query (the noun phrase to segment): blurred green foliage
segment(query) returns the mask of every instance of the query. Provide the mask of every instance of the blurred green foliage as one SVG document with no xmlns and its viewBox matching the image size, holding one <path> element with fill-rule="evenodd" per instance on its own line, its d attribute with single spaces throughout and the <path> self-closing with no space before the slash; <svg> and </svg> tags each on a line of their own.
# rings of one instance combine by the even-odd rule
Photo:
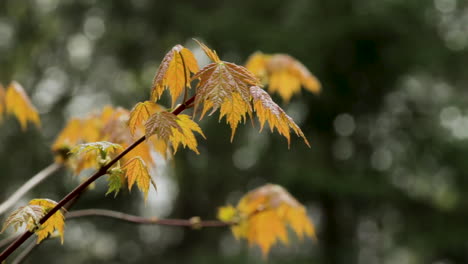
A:
<svg viewBox="0 0 468 264">
<path fill-rule="evenodd" d="M 304 92 L 283 106 L 302 128 L 312 144 L 311 150 L 294 138 L 289 151 L 283 137 L 265 131 L 260 134 L 249 124 L 239 128 L 233 143 L 229 142 L 229 126 L 218 123 L 216 116 L 200 122 L 208 140 L 200 142 L 200 155 L 185 151 L 178 151 L 175 163 L 159 178 L 160 190 L 149 195 L 164 202 L 144 204 L 140 195 L 123 192 L 116 198 L 104 196 L 104 181 L 81 198 L 75 208 L 106 208 L 137 214 L 153 214 L 181 218 L 197 215 L 203 218 L 214 218 L 217 206 L 236 202 L 241 194 L 266 182 L 281 184 L 307 206 L 318 229 L 318 241 L 295 242 L 290 248 L 276 247 L 267 261 L 274 263 L 467 263 L 468 204 L 464 202 L 468 192 L 467 164 L 468 148 L 468 103 L 466 65 L 468 61 L 468 6 L 466 0 L 391 0 L 379 1 L 357 0 L 296 0 L 180 1 L 121 0 L 107 1 L 85 0 L 2 0 L 0 4 L 0 82 L 20 81 L 41 113 L 43 129 L 20 133 L 19 124 L 11 118 L 3 122 L 0 131 L 0 164 L 2 179 L 0 199 L 4 199 L 30 177 L 53 160 L 49 147 L 67 119 L 110 104 L 130 108 L 137 102 L 148 98 L 152 79 L 162 56 L 176 43 L 195 48 L 192 38 L 196 37 L 217 51 L 222 59 L 242 64 L 253 51 L 288 53 L 303 62 L 322 82 L 323 90 L 320 97 Z M 67 222 L 64 246 L 55 240 L 44 243 L 30 257 L 27 263 L 217 263 L 263 263 L 258 249 L 249 249 L 245 242 L 235 241 L 227 229 L 192 230 L 176 228 L 132 225 L 109 219 L 84 218 Z M 58 200 L 79 182 L 67 172 L 61 171 L 32 192 L 28 198 L 47 198 Z"/>
</svg>

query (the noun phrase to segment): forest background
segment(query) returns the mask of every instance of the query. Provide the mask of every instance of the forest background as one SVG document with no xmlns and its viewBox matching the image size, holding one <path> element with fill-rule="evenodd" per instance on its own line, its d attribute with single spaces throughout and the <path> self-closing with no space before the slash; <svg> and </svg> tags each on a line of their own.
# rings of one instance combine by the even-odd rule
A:
<svg viewBox="0 0 468 264">
<path fill-rule="evenodd" d="M 260 133 L 248 123 L 239 127 L 232 145 L 229 139 L 229 126 L 217 124 L 217 118 L 206 118 L 200 123 L 209 141 L 199 141 L 200 156 L 188 151 L 179 151 L 174 164 L 167 167 L 158 179 L 158 192 L 151 193 L 145 206 L 138 192 L 103 197 L 104 181 L 81 198 L 74 208 L 106 208 L 139 215 L 185 218 L 197 215 L 205 219 L 215 218 L 217 207 L 229 203 L 235 203 L 243 193 L 268 182 L 282 185 L 306 206 L 317 229 L 317 241 L 308 240 L 273 250 L 268 263 L 467 263 L 468 203 L 464 202 L 468 192 L 467 164 L 468 148 L 468 102 L 466 69 L 468 37 L 468 2 L 461 0 L 394 0 L 378 1 L 356 0 L 310 1 L 306 0 L 170 1 L 134 0 L 130 1 L 4 0 L 0 4 L 0 80 L 4 85 L 15 79 L 23 85 L 40 112 L 43 126 L 40 130 L 32 128 L 22 133 L 16 120 L 8 117 L 1 125 L 0 134 L 1 202 L 26 180 L 53 161 L 50 146 L 69 117 L 84 115 L 108 104 L 129 108 L 148 97 L 152 80 L 161 59 L 170 48 L 179 43 L 194 49 L 193 36 L 219 52 L 225 60 L 243 64 L 252 52 L 287 53 L 298 59 L 320 79 L 323 89 L 319 96 L 305 92 L 292 98 L 288 104 L 280 103 L 302 129 L 311 143 L 310 149 L 294 136 L 288 151 L 286 141 L 277 134 Z M 46 242 L 33 252 L 28 263 L 147 263 L 158 259 L 167 263 L 251 263 L 263 262 L 260 252 L 233 238 L 228 229 L 195 230 L 171 227 L 137 226 L 110 219 L 83 218 L 67 222 L 64 246 L 56 240 Z M 80 181 L 63 169 L 35 189 L 22 202 L 38 197 L 59 200 Z"/>
</svg>

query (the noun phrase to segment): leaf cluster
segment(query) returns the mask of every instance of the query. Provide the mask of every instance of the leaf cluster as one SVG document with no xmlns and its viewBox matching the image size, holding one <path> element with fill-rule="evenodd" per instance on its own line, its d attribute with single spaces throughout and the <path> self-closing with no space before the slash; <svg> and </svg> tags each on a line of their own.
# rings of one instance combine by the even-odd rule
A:
<svg viewBox="0 0 468 264">
<path fill-rule="evenodd" d="M 267 184 L 251 191 L 241 198 L 236 207 L 230 206 L 221 207 L 218 211 L 218 218 L 222 221 L 235 223 L 231 229 L 236 238 L 246 238 L 250 245 L 256 244 L 260 247 L 264 256 L 266 256 L 274 244 L 279 241 L 287 245 L 289 241 L 287 230 L 288 225 L 301 239 L 305 236 L 315 238 L 315 230 L 313 224 L 307 216 L 305 208 L 281 186 L 272 184 Z"/>
</svg>

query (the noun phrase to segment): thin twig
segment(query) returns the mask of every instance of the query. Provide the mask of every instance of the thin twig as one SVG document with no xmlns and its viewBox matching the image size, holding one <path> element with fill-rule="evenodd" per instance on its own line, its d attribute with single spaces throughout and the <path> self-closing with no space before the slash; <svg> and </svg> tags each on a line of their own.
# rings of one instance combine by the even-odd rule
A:
<svg viewBox="0 0 468 264">
<path fill-rule="evenodd" d="M 39 244 L 36 243 L 36 241 L 31 241 L 29 245 L 24 249 L 12 263 L 13 264 L 19 264 L 21 263 L 32 253 L 34 249 L 36 249 Z"/>
<path fill-rule="evenodd" d="M 144 217 L 132 215 L 116 211 L 101 209 L 85 209 L 83 210 L 79 210 L 68 212 L 66 216 L 67 220 L 77 218 L 91 216 L 107 217 L 116 219 L 137 224 L 165 225 L 168 226 L 178 226 L 193 227 L 197 228 L 202 227 L 225 227 L 230 226 L 234 223 L 228 223 L 216 220 L 207 220 L 203 221 L 196 217 L 189 219 L 160 219 L 156 217 Z"/>
<path fill-rule="evenodd" d="M 6 212 L 10 208 L 15 205 L 17 201 L 33 188 L 51 175 L 62 167 L 62 165 L 58 163 L 53 163 L 48 166 L 39 172 L 22 185 L 19 189 L 15 192 L 5 201 L 0 205 L 0 215 Z"/>
<path fill-rule="evenodd" d="M 107 170 L 120 160 L 124 156 L 133 149 L 141 143 L 145 141 L 146 137 L 142 135 L 142 137 L 133 143 L 122 152 L 113 159 L 107 164 L 94 173 L 93 175 L 83 182 L 72 191 L 68 194 L 53 208 L 39 221 L 39 224 L 43 224 L 56 212 L 64 206 L 71 200 L 77 196 L 92 183 L 99 178 L 107 173 Z M 0 254 L 0 263 L 3 261 L 30 237 L 34 233 L 30 231 L 27 231 L 22 235 Z M 174 115 L 179 115 L 182 111 L 186 109 L 186 106 L 191 104 L 195 100 L 195 95 L 172 111 Z"/>
<path fill-rule="evenodd" d="M 2 240 L 0 240 L 0 248 L 2 248 L 10 244 L 14 241 L 19 237 L 18 235 L 15 235 L 11 236 Z"/>
</svg>

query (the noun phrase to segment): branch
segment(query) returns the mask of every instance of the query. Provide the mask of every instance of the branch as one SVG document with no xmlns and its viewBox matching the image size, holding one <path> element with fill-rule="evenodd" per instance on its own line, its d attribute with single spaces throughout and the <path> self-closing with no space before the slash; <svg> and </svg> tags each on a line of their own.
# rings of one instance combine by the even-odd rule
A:
<svg viewBox="0 0 468 264">
<path fill-rule="evenodd" d="M 207 220 L 203 221 L 196 217 L 189 219 L 159 219 L 156 217 L 145 217 L 137 216 L 115 211 L 102 209 L 87 209 L 83 210 L 77 210 L 67 213 L 66 218 L 71 219 L 90 216 L 95 216 L 112 218 L 120 220 L 137 224 L 165 225 L 168 226 L 181 226 L 197 228 L 206 227 L 225 227 L 230 226 L 234 223 L 228 223 L 216 220 Z"/>
<path fill-rule="evenodd" d="M 146 137 L 142 136 L 141 138 L 136 141 L 113 159 L 109 163 L 97 170 L 94 174 L 68 194 L 53 208 L 39 221 L 39 224 L 43 224 L 56 212 L 65 205 L 71 200 L 77 196 L 92 183 L 102 176 L 106 174 L 108 169 L 129 152 L 134 149 L 138 145 L 145 141 Z M 27 231 L 22 235 L 0 254 L 0 263 L 3 261 L 30 237 L 34 233 L 30 231 Z M 189 105 L 194 102 L 195 96 L 192 97 L 172 111 L 173 114 L 176 115 L 180 114 L 184 109 L 185 111 L 187 105 Z"/>
<path fill-rule="evenodd" d="M 14 241 L 19 237 L 18 235 L 15 235 L 8 237 L 4 239 L 0 240 L 0 248 L 2 248 L 10 244 Z"/>
<path fill-rule="evenodd" d="M 10 208 L 15 205 L 17 201 L 33 188 L 44 180 L 50 176 L 55 172 L 63 166 L 57 163 L 53 163 L 48 166 L 39 172 L 22 185 L 19 189 L 15 192 L 5 201 L 0 205 L 0 215 L 6 212 Z"/>
<path fill-rule="evenodd" d="M 13 264 L 19 264 L 23 262 L 33 251 L 35 249 L 36 249 L 39 244 L 36 243 L 36 241 L 31 241 L 31 243 L 25 248 L 23 252 L 21 252 L 18 256 L 12 263 Z"/>
</svg>

